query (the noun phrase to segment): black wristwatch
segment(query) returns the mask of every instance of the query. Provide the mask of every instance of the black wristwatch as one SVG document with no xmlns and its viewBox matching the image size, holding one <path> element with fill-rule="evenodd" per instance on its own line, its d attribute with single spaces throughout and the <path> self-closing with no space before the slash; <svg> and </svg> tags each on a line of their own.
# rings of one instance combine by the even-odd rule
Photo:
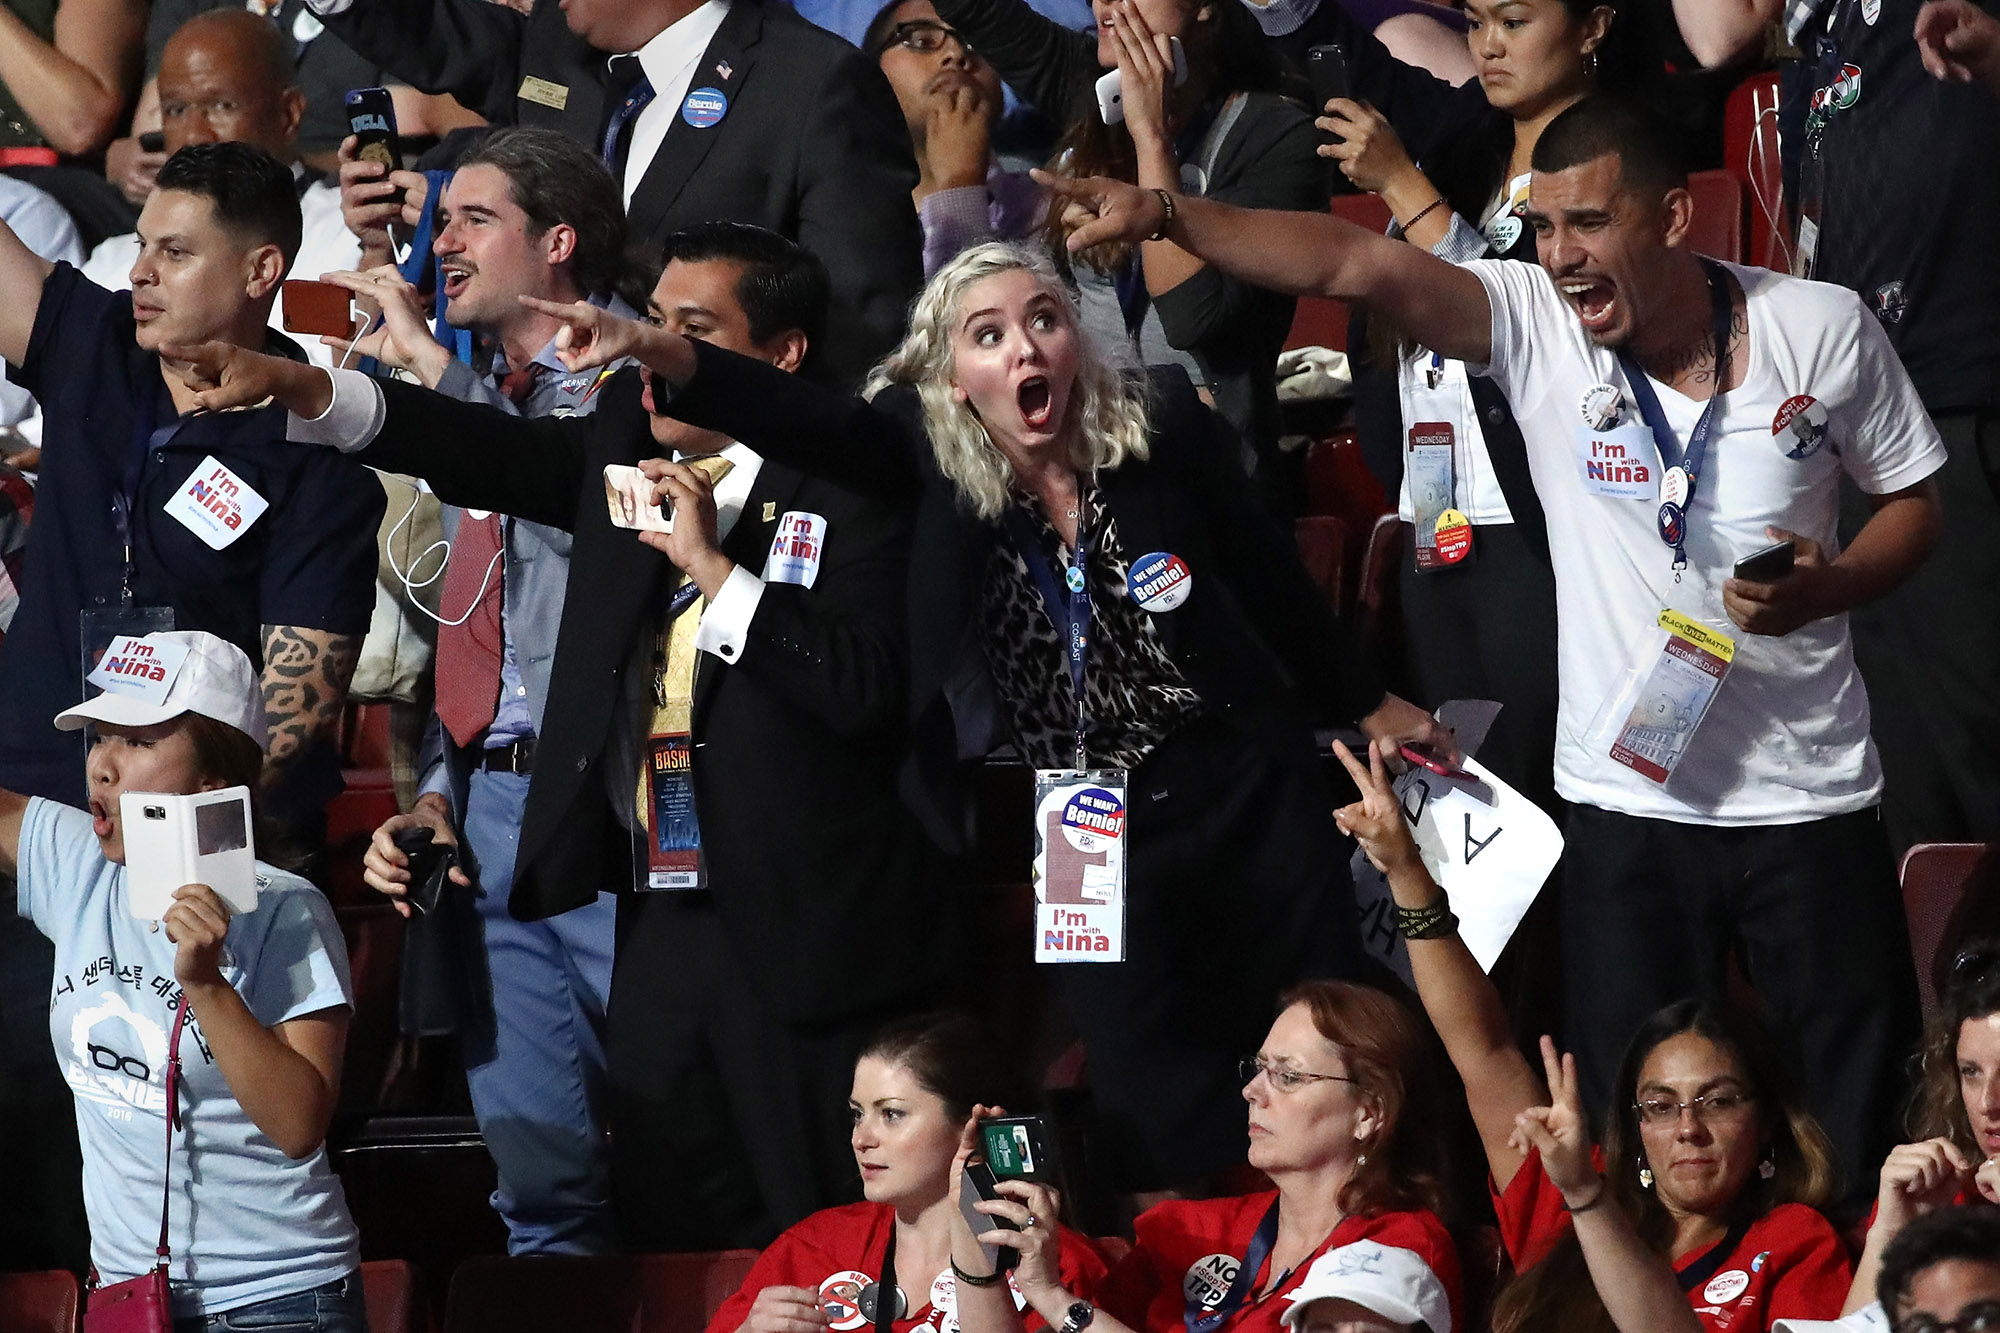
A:
<svg viewBox="0 0 2000 1333">
<path fill-rule="evenodd" d="M 1092 1323 L 1095 1313 L 1095 1309 L 1091 1302 L 1080 1300 L 1069 1306 L 1064 1320 L 1056 1333 L 1080 1333 Z"/>
</svg>

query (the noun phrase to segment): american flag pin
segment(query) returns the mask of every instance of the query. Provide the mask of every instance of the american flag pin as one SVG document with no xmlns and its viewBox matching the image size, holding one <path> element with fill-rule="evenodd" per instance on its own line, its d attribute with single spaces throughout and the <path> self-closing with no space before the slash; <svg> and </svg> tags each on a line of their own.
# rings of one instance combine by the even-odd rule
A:
<svg viewBox="0 0 2000 1333">
<path fill-rule="evenodd" d="M 722 79 L 727 80 L 733 75 L 733 68 L 727 60 L 718 62 L 716 69 L 717 73 Z"/>
</svg>

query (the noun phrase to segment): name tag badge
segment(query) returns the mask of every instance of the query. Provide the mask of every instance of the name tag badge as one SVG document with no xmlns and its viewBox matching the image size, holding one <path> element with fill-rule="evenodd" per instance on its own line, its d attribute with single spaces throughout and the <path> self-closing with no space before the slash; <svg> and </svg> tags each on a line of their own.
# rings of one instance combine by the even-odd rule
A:
<svg viewBox="0 0 2000 1333">
<path fill-rule="evenodd" d="M 1416 567 L 1421 571 L 1443 568 L 1462 560 L 1470 548 L 1469 526 L 1462 542 L 1454 540 L 1455 556 L 1444 555 L 1439 544 L 1441 518 L 1448 513 L 1455 515 L 1462 526 L 1465 518 L 1457 511 L 1455 487 L 1455 427 L 1447 421 L 1421 421 L 1409 426 L 1405 459 L 1405 473 L 1412 504 Z"/>
<path fill-rule="evenodd" d="M 268 508 L 268 501 L 214 457 L 208 455 L 185 483 L 165 505 L 163 510 L 214 550 L 222 550 L 237 540 Z"/>
<path fill-rule="evenodd" d="M 1634 421 L 1602 430 L 1586 423 L 1578 427 L 1575 440 L 1579 478 L 1586 492 L 1603 498 L 1658 501 L 1660 490 L 1658 451 L 1650 429 L 1642 422 Z"/>
<path fill-rule="evenodd" d="M 652 891 L 702 888 L 705 876 L 692 780 L 692 741 L 689 733 L 677 732 L 653 736 L 647 745 L 645 794 L 649 830 L 642 828 L 639 835 L 644 841 L 644 882 L 636 887 Z"/>
<path fill-rule="evenodd" d="M 1033 881 L 1036 893 L 1035 962 L 1122 962 L 1125 958 L 1127 818 L 1127 771 L 1113 768 L 1090 770 L 1036 770 Z"/>
<path fill-rule="evenodd" d="M 1681 760 L 1733 662 L 1736 640 L 1677 611 L 1662 611 L 1637 669 L 1628 675 L 1636 683 L 1621 700 L 1625 717 L 1609 752 L 1611 758 L 1656 783 L 1665 784 Z"/>
<path fill-rule="evenodd" d="M 786 511 L 780 518 L 762 577 L 766 583 L 787 583 L 809 588 L 813 587 L 820 572 L 827 521 L 823 516 L 805 511 Z"/>
<path fill-rule="evenodd" d="M 566 109 L 569 87 L 529 74 L 523 78 L 517 92 L 518 98 L 559 111 Z"/>
</svg>

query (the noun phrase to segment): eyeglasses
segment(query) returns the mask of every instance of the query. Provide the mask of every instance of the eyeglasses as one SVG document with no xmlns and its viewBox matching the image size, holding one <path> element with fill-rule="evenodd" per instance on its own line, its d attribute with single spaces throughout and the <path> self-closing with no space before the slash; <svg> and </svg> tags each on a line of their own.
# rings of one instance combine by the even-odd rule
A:
<svg viewBox="0 0 2000 1333">
<path fill-rule="evenodd" d="M 1314 1073 L 1277 1065 L 1260 1056 L 1242 1058 L 1238 1066 L 1240 1076 L 1246 1084 L 1263 1074 L 1273 1088 L 1282 1093 L 1294 1092 L 1313 1082 L 1322 1081 L 1338 1081 L 1357 1084 L 1361 1081 L 1349 1076 Z"/>
<path fill-rule="evenodd" d="M 1948 1321 L 1940 1320 L 1926 1313 L 1913 1314 L 1897 1322 L 1894 1333 L 2000 1333 L 2000 1301 L 1982 1300 L 1962 1308 L 1955 1319 Z"/>
<path fill-rule="evenodd" d="M 890 48 L 900 46 L 920 54 L 933 54 L 940 50 L 948 39 L 957 43 L 963 53 L 970 58 L 975 54 L 973 47 L 957 30 L 935 20 L 917 19 L 899 23 L 878 45 L 875 51 L 877 57 Z"/>
<path fill-rule="evenodd" d="M 1739 1091 L 1727 1090 L 1708 1094 L 1683 1102 L 1662 1098 L 1643 1099 L 1634 1104 L 1642 1123 L 1658 1127 L 1678 1124 L 1684 1111 L 1692 1112 L 1697 1123 L 1725 1122 L 1743 1115 L 1755 1099 L 1748 1094 Z"/>
</svg>

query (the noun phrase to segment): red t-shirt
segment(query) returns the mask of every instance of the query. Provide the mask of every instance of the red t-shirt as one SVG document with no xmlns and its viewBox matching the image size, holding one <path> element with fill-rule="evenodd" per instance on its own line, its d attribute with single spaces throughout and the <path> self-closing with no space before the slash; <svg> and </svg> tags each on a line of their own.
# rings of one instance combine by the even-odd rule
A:
<svg viewBox="0 0 2000 1333">
<path fill-rule="evenodd" d="M 1189 1289 L 1208 1293 L 1207 1308 L 1219 1306 L 1258 1227 L 1277 1195 L 1269 1191 L 1252 1195 L 1205 1201 L 1172 1201 L 1155 1206 L 1135 1220 L 1135 1248 L 1115 1266 L 1102 1286 L 1097 1304 L 1139 1333 L 1181 1333 Z M 1456 1249 L 1444 1225 L 1428 1211 L 1407 1211 L 1346 1218 L 1306 1262 L 1299 1263 L 1269 1296 L 1245 1303 L 1216 1333 L 1282 1333 L 1279 1320 L 1293 1302 L 1284 1298 L 1299 1286 L 1315 1259 L 1331 1250 L 1363 1240 L 1411 1250 L 1428 1265 L 1445 1288 L 1457 1327 L 1464 1317 Z"/>
<path fill-rule="evenodd" d="M 1763 1333 L 1775 1319 L 1833 1320 L 1839 1316 L 1853 1277 L 1848 1256 L 1835 1230 L 1816 1210 L 1800 1204 L 1782 1204 L 1756 1221 L 1706 1282 L 1687 1295 L 1704 1328 L 1719 1333 Z M 1493 1195 L 1502 1240 L 1518 1273 L 1541 1261 L 1573 1225 L 1559 1191 L 1543 1167 L 1538 1153 L 1531 1153 L 1504 1191 Z M 1712 1253 L 1713 1246 L 1676 1259 L 1675 1271 L 1683 1271 Z"/>
<path fill-rule="evenodd" d="M 794 1286 L 817 1290 L 832 1319 L 834 1333 L 872 1332 L 872 1324 L 860 1314 L 857 1302 L 861 1289 L 879 1277 L 895 1220 L 890 1205 L 863 1202 L 821 1210 L 785 1231 L 764 1250 L 739 1289 L 717 1310 L 705 1333 L 733 1333 L 746 1319 L 758 1294 L 768 1286 Z M 906 1290 L 907 1315 L 893 1324 L 894 1333 L 957 1333 L 955 1283 L 948 1267 L 925 1290 Z M 1081 1299 L 1094 1300 L 1108 1268 L 1090 1238 L 1062 1226 L 1059 1268 L 1065 1288 Z M 1046 1326 L 1015 1289 L 1016 1305 L 1024 1309 L 1028 1333 Z"/>
</svg>

